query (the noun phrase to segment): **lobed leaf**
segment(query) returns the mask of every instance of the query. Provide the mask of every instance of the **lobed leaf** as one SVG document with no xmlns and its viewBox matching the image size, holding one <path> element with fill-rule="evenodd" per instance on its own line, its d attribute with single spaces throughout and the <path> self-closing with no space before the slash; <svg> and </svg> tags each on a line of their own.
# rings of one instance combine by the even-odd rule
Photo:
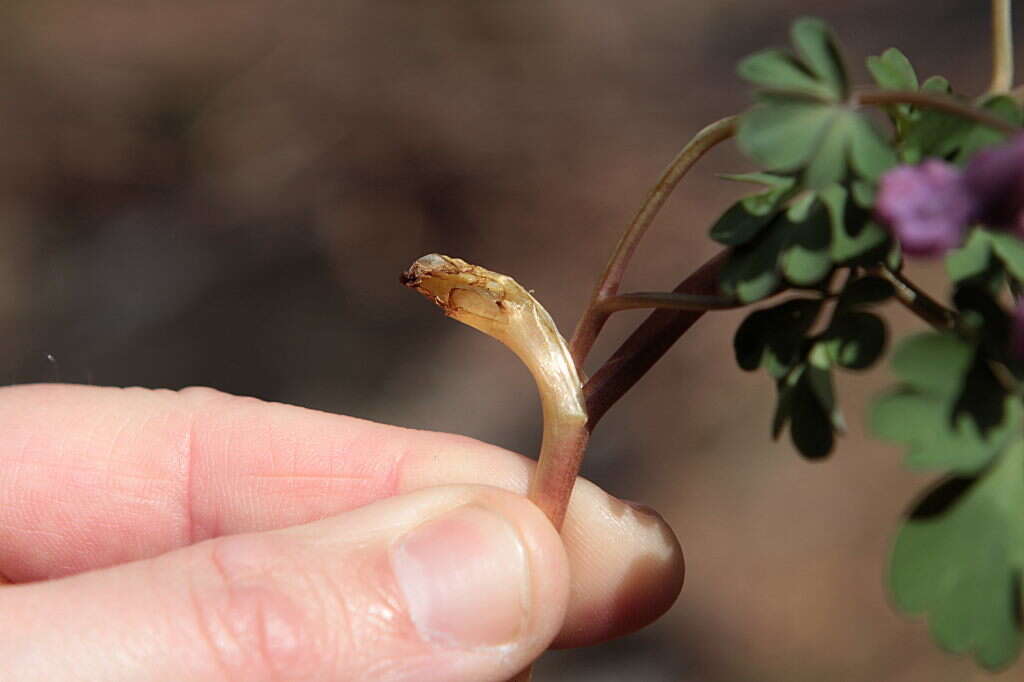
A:
<svg viewBox="0 0 1024 682">
<path fill-rule="evenodd" d="M 866 59 L 867 66 L 876 83 L 883 89 L 909 91 L 914 91 L 918 90 L 919 85 L 916 73 L 906 56 L 899 50 L 895 48 L 889 48 L 879 56 L 871 56 Z"/>
<path fill-rule="evenodd" d="M 1018 438 L 994 466 L 974 478 L 953 478 L 942 483 L 918 503 L 898 534 L 890 562 L 889 584 L 898 608 L 913 613 L 926 613 L 933 635 L 943 648 L 954 653 L 971 653 L 984 668 L 997 669 L 1010 664 L 1020 653 L 1022 632 L 1020 604 L 1021 574 L 1024 569 L 1024 443 Z"/>
</svg>

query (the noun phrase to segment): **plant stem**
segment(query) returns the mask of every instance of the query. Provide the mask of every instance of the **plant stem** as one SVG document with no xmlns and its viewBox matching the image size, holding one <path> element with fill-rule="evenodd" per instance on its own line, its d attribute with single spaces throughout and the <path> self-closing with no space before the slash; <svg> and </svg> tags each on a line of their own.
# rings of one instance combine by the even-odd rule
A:
<svg viewBox="0 0 1024 682">
<path fill-rule="evenodd" d="M 652 308 L 691 311 L 723 310 L 737 308 L 745 305 L 734 297 L 698 295 L 673 292 L 636 292 L 618 295 L 606 299 L 597 305 L 598 311 L 612 313 L 634 309 L 645 309 Z"/>
<path fill-rule="evenodd" d="M 591 431 L 611 406 L 639 381 L 667 351 L 703 314 L 705 310 L 682 310 L 660 309 L 654 311 L 623 343 L 619 348 L 598 370 L 584 386 L 583 392 L 589 417 L 588 427 Z M 697 296 L 717 296 L 719 292 L 719 275 L 729 253 L 726 249 L 706 262 L 675 288 L 675 293 Z"/>
<path fill-rule="evenodd" d="M 956 320 L 956 313 L 934 300 L 901 273 L 892 270 L 884 266 L 873 268 L 874 272 L 889 281 L 894 287 L 896 299 L 905 307 L 917 316 L 938 330 L 948 330 L 954 328 Z"/>
<path fill-rule="evenodd" d="M 1013 87 L 1014 63 L 1014 53 L 1012 39 L 1012 23 L 1011 0 L 992 0 L 992 33 L 993 67 L 992 78 L 989 88 L 989 93 L 1002 93 L 1007 92 Z"/>
<path fill-rule="evenodd" d="M 548 313 L 530 293 L 512 278 L 463 261 L 438 254 L 430 254 L 417 260 L 401 277 L 401 282 L 417 291 L 443 310 L 446 315 L 478 330 L 503 343 L 521 359 L 535 380 L 543 412 L 543 437 L 536 470 L 531 478 L 528 496 L 546 515 L 557 530 L 561 529 L 585 450 L 589 432 L 579 376 L 565 342 Z M 533 673 L 531 664 L 510 682 L 529 682 Z"/>
<path fill-rule="evenodd" d="M 597 308 L 603 301 L 618 292 L 626 269 L 640 241 L 675 187 L 693 165 L 711 148 L 735 134 L 737 116 L 729 116 L 709 125 L 697 133 L 683 148 L 668 166 L 621 238 L 594 289 L 589 304 L 575 330 L 569 345 L 576 366 L 582 370 L 583 364 L 598 335 L 611 313 Z"/>
<path fill-rule="evenodd" d="M 982 109 L 961 102 L 951 97 L 931 94 L 925 92 L 886 90 L 863 90 L 854 94 L 854 103 L 869 105 L 911 104 L 919 107 L 940 110 L 975 121 L 1007 135 L 1012 135 L 1022 131 L 1019 127 Z"/>
</svg>

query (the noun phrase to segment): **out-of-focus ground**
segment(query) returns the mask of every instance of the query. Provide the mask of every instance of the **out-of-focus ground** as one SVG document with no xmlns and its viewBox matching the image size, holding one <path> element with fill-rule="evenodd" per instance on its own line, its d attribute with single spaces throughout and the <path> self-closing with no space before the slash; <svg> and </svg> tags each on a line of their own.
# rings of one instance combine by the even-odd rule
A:
<svg viewBox="0 0 1024 682">
<path fill-rule="evenodd" d="M 898 43 L 925 75 L 942 71 L 961 92 L 980 92 L 988 82 L 987 3 L 940 0 L 829 2 L 825 0 L 650 0 L 392 1 L 10 0 L 0 5 L 0 372 L 4 382 L 59 381 L 174 387 L 197 384 L 410 426 L 462 432 L 525 452 L 536 451 L 539 414 L 530 379 L 506 349 L 444 318 L 397 283 L 397 274 L 423 252 L 442 251 L 509 273 L 532 289 L 569 331 L 610 248 L 665 163 L 699 126 L 747 105 L 747 90 L 733 75 L 735 61 L 758 48 L 785 42 L 787 25 L 797 14 L 816 13 L 837 26 L 859 81 L 865 78 L 861 57 Z M 883 585 L 884 560 L 900 513 L 926 479 L 904 472 L 897 449 L 876 444 L 864 435 L 863 407 L 888 380 L 886 369 L 840 380 L 851 432 L 828 462 L 809 463 L 767 437 L 774 392 L 765 375 L 740 373 L 731 359 L 731 337 L 741 313 L 706 318 L 606 419 L 595 434 L 586 473 L 615 494 L 653 504 L 674 525 L 688 553 L 688 574 L 683 596 L 663 621 L 622 642 L 545 657 L 538 680 L 956 681 L 986 678 L 967 661 L 938 652 L 923 626 L 892 612 Z M 685 183 L 639 252 L 627 284 L 630 289 L 668 288 L 716 250 L 705 236 L 708 224 L 740 190 L 714 178 L 715 173 L 749 168 L 731 146 L 714 152 Z M 615 319 L 594 356 L 608 353 L 641 313 Z M 900 332 L 914 324 L 895 310 Z"/>
</svg>

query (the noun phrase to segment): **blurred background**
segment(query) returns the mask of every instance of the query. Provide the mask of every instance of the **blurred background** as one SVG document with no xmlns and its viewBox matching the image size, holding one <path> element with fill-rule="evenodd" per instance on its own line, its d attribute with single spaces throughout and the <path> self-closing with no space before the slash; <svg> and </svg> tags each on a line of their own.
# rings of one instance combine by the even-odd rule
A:
<svg viewBox="0 0 1024 682">
<path fill-rule="evenodd" d="M 988 84 L 988 2 L 955 0 L 760 0 L 521 0 L 517 2 L 360 0 L 8 0 L 0 7 L 0 375 L 6 383 L 54 381 L 178 388 L 193 384 L 413 427 L 455 431 L 531 454 L 538 447 L 539 413 L 530 378 L 506 349 L 443 316 L 398 284 L 397 276 L 416 256 L 439 250 L 511 275 L 533 290 L 568 333 L 615 240 L 670 157 L 703 124 L 748 106 L 748 92 L 733 74 L 736 60 L 759 48 L 785 43 L 788 24 L 799 14 L 821 15 L 837 28 L 858 81 L 866 81 L 862 58 L 897 43 L 925 76 L 941 72 L 962 92 L 977 93 Z M 928 479 L 904 472 L 897 449 L 876 444 L 864 435 L 863 406 L 890 380 L 886 369 L 839 379 L 851 432 L 828 461 L 810 464 L 768 436 L 774 389 L 764 374 L 744 374 L 733 365 L 731 338 L 742 312 L 706 317 L 610 414 L 596 431 L 584 473 L 615 494 L 652 504 L 675 526 L 688 555 L 684 595 L 661 622 L 621 642 L 544 657 L 537 680 L 959 681 L 987 678 L 968 661 L 939 653 L 922 625 L 892 612 L 883 584 L 884 559 L 901 511 Z M 750 169 L 730 145 L 723 145 L 686 180 L 640 250 L 625 286 L 633 290 L 668 289 L 717 250 L 706 237 L 707 226 L 742 189 L 714 179 L 714 173 Z M 620 314 L 593 355 L 606 356 L 644 313 Z M 917 326 L 894 309 L 897 333 Z M 1021 665 L 999 677 L 1019 680 Z M 922 282 L 941 282 L 925 269 Z"/>
</svg>

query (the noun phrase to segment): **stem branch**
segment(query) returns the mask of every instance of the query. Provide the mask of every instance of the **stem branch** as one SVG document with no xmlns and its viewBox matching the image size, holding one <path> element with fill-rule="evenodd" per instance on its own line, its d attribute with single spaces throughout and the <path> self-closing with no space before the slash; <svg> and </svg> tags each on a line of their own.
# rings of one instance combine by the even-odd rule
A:
<svg viewBox="0 0 1024 682">
<path fill-rule="evenodd" d="M 682 310 L 660 309 L 654 311 L 623 343 L 619 348 L 598 370 L 584 386 L 583 393 L 589 418 L 588 427 L 591 431 L 611 406 L 639 381 L 668 350 L 703 315 L 704 310 Z M 674 293 L 705 297 L 718 296 L 719 274 L 729 254 L 727 250 L 719 253 L 705 263 L 676 287 Z"/>
<path fill-rule="evenodd" d="M 633 309 L 652 308 L 691 311 L 702 311 L 732 309 L 745 305 L 733 297 L 723 296 L 700 295 L 674 292 L 637 292 L 618 295 L 605 299 L 596 306 L 599 311 L 610 313 Z"/>
<path fill-rule="evenodd" d="M 989 88 L 989 93 L 1003 93 L 1008 91 L 1013 87 L 1014 64 L 1014 53 L 1012 39 L 1011 0 L 992 0 L 992 33 L 993 67 L 992 78 Z"/>
<path fill-rule="evenodd" d="M 954 327 L 956 319 L 956 313 L 934 300 L 901 273 L 892 270 L 887 267 L 880 266 L 872 270 L 887 280 L 894 286 L 896 299 L 905 307 L 917 316 L 938 330 L 948 330 Z"/>
<path fill-rule="evenodd" d="M 735 134 L 737 116 L 730 116 L 710 124 L 695 135 L 678 154 L 668 166 L 621 238 L 594 289 L 588 306 L 577 326 L 570 342 L 570 350 L 577 367 L 581 368 L 595 340 L 611 313 L 597 308 L 605 299 L 617 293 L 627 267 L 640 241 L 671 193 L 692 166 L 711 148 Z"/>
<path fill-rule="evenodd" d="M 872 89 L 859 91 L 854 96 L 855 103 L 866 105 L 878 105 L 909 104 L 924 108 L 936 109 L 976 121 L 1008 136 L 1021 132 L 1019 127 L 989 112 L 962 102 L 951 97 L 923 92 Z"/>
</svg>

